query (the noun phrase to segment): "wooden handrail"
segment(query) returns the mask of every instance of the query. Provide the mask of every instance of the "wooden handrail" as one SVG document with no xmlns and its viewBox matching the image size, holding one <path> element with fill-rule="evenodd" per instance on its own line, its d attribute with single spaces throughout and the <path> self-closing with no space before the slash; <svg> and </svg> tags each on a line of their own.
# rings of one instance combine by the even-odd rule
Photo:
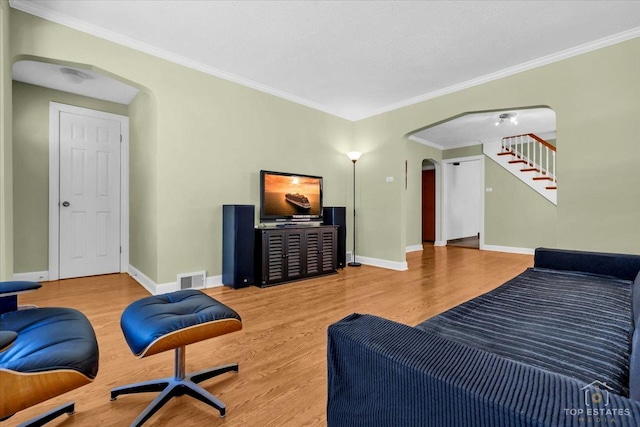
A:
<svg viewBox="0 0 640 427">
<path fill-rule="evenodd" d="M 527 133 L 529 134 L 513 135 L 515 136 L 504 137 L 503 140 L 508 138 L 512 138 L 524 136 L 528 136 L 534 139 L 546 147 L 555 152 L 556 151 L 556 147 L 552 145 L 548 142 L 544 140 L 536 135 L 532 133 Z"/>
</svg>

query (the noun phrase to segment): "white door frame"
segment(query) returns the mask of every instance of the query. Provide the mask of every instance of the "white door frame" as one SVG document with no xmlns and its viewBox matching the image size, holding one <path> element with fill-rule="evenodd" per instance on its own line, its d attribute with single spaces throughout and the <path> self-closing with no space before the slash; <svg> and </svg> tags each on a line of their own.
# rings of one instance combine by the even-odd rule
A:
<svg viewBox="0 0 640 427">
<path fill-rule="evenodd" d="M 50 102 L 49 115 L 50 122 L 49 165 L 49 261 L 48 280 L 59 280 L 59 202 L 60 168 L 60 113 L 64 112 L 118 121 L 121 125 L 122 141 L 120 147 L 121 176 L 120 183 L 120 243 L 121 247 L 120 260 L 120 272 L 127 272 L 129 263 L 129 118 L 125 116 L 74 106 L 54 102 Z"/>
<path fill-rule="evenodd" d="M 478 184 L 481 188 L 480 207 L 479 217 L 480 223 L 480 241 L 479 243 L 480 249 L 484 249 L 484 226 L 485 184 L 485 175 L 484 171 L 485 167 L 485 155 L 478 155 L 476 156 L 462 157 L 442 160 L 442 171 L 441 175 L 442 179 L 442 210 L 441 231 L 442 245 L 446 246 L 448 238 L 446 234 L 447 211 L 448 206 L 447 202 L 448 194 L 445 166 L 452 163 L 461 162 L 473 161 L 480 160 L 480 170 L 481 178 Z"/>
</svg>

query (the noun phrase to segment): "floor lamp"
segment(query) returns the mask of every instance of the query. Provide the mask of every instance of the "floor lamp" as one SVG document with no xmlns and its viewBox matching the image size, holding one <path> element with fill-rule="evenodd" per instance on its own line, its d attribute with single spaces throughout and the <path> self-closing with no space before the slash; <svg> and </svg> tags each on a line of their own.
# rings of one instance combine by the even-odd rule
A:
<svg viewBox="0 0 640 427">
<path fill-rule="evenodd" d="M 348 266 L 355 267 L 359 267 L 362 265 L 358 262 L 356 262 L 356 212 L 355 208 L 356 196 L 355 171 L 355 167 L 357 160 L 361 157 L 362 153 L 360 152 L 353 151 L 346 154 L 353 163 L 353 213 L 354 217 L 353 224 L 353 242 L 352 261 L 348 263 Z"/>
</svg>

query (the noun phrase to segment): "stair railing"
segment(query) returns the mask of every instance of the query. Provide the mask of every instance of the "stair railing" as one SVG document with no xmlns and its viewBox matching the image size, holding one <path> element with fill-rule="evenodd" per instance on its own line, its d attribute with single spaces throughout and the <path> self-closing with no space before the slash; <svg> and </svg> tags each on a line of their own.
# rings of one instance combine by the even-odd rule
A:
<svg viewBox="0 0 640 427">
<path fill-rule="evenodd" d="M 522 171 L 529 171 L 537 173 L 533 180 L 537 179 L 550 181 L 555 185 L 557 184 L 556 161 L 556 147 L 533 133 L 528 134 L 516 135 L 503 138 L 501 145 L 503 154 L 511 154 L 516 158 L 509 163 L 523 163 L 529 166 Z"/>
</svg>

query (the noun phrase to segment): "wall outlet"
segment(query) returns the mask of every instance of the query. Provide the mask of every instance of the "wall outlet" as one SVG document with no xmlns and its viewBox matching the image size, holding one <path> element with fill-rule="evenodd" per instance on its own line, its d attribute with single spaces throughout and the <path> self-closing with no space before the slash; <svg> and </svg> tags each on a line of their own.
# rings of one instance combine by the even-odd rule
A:
<svg viewBox="0 0 640 427">
<path fill-rule="evenodd" d="M 388 176 L 390 177 L 386 177 L 386 182 L 392 182 L 394 181 L 394 177 L 392 176 Z"/>
<path fill-rule="evenodd" d="M 486 192 L 491 192 L 494 190 L 490 187 L 487 187 L 486 190 Z"/>
</svg>

